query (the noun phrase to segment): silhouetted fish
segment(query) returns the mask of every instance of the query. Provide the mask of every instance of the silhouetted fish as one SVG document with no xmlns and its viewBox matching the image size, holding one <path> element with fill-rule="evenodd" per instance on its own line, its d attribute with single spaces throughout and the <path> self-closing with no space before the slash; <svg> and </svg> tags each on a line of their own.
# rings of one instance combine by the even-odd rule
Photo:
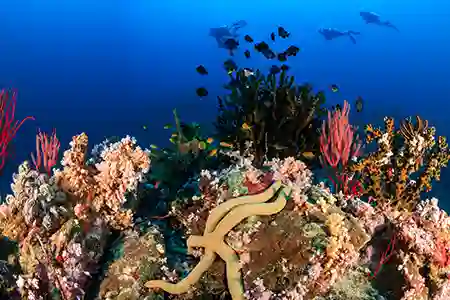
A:
<svg viewBox="0 0 450 300">
<path fill-rule="evenodd" d="M 272 32 L 271 35 L 271 40 L 274 41 L 275 41 L 275 33 Z"/>
<path fill-rule="evenodd" d="M 246 42 L 253 43 L 254 41 L 252 37 L 248 35 L 245 35 L 244 39 Z"/>
<path fill-rule="evenodd" d="M 289 49 L 286 49 L 285 54 L 288 56 L 296 56 L 297 54 L 300 50 L 297 46 L 292 45 L 287 48 Z"/>
<path fill-rule="evenodd" d="M 236 71 L 238 67 L 236 63 L 233 60 L 229 59 L 225 61 L 223 65 L 228 74 L 230 74 L 235 71 Z"/>
<path fill-rule="evenodd" d="M 284 39 L 290 36 L 290 33 L 287 31 L 282 27 L 278 27 L 278 35 L 282 38 Z"/>
<path fill-rule="evenodd" d="M 197 88 L 196 92 L 199 97 L 206 97 L 208 94 L 208 92 L 206 88 L 202 87 L 198 88 Z"/>
<path fill-rule="evenodd" d="M 239 42 L 232 38 L 228 39 L 224 42 L 225 47 L 229 50 L 230 55 L 234 56 L 234 52 L 233 51 L 237 49 L 239 45 Z"/>
<path fill-rule="evenodd" d="M 362 112 L 363 108 L 363 98 L 360 96 L 358 96 L 355 102 L 355 104 L 357 112 Z"/>
<path fill-rule="evenodd" d="M 199 65 L 196 69 L 197 72 L 202 75 L 207 75 L 208 73 L 208 72 L 204 66 L 203 65 Z"/>
<path fill-rule="evenodd" d="M 277 55 L 278 60 L 281 62 L 283 62 L 287 60 L 287 54 L 284 52 L 280 53 Z"/>
</svg>

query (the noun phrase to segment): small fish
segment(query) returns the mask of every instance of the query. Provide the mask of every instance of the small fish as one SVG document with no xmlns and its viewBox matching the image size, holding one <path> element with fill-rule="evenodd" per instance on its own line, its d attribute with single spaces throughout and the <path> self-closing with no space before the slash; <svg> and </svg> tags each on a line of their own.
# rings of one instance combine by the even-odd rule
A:
<svg viewBox="0 0 450 300">
<path fill-rule="evenodd" d="M 262 52 L 270 49 L 268 44 L 267 43 L 263 41 L 264 42 L 262 42 L 255 44 L 254 48 L 259 52 Z"/>
<path fill-rule="evenodd" d="M 253 43 L 254 41 L 252 37 L 248 35 L 245 35 L 244 40 L 249 43 Z"/>
<path fill-rule="evenodd" d="M 285 64 L 282 64 L 280 68 L 282 71 L 287 71 L 291 68 Z"/>
<path fill-rule="evenodd" d="M 232 38 L 229 38 L 231 39 L 227 39 L 224 43 L 224 47 L 225 45 L 226 49 L 228 49 L 231 56 L 235 55 L 234 54 L 233 51 L 237 49 L 239 45 L 239 42 Z"/>
<path fill-rule="evenodd" d="M 199 141 L 198 147 L 201 151 L 202 150 L 206 149 L 207 145 L 205 142 L 201 141 L 200 143 Z"/>
<path fill-rule="evenodd" d="M 210 138 L 207 139 L 207 143 L 210 144 L 214 142 L 214 139 L 210 137 Z"/>
<path fill-rule="evenodd" d="M 263 103 L 266 107 L 270 108 L 272 106 L 272 102 L 270 101 L 264 101 Z"/>
<path fill-rule="evenodd" d="M 206 97 L 208 94 L 208 92 L 206 88 L 202 87 L 198 88 L 197 87 L 196 94 L 200 97 Z"/>
<path fill-rule="evenodd" d="M 296 46 L 292 45 L 288 47 L 285 52 L 287 56 L 296 56 L 297 54 L 300 50 L 301 49 Z"/>
<path fill-rule="evenodd" d="M 271 34 L 271 40 L 274 41 L 275 41 L 275 34 L 273 31 Z"/>
<path fill-rule="evenodd" d="M 158 149 L 158 146 L 154 145 L 156 144 L 151 144 L 150 147 L 152 149 Z"/>
<path fill-rule="evenodd" d="M 265 50 L 261 52 L 267 59 L 272 59 L 276 57 L 276 54 L 270 49 L 266 50 Z"/>
<path fill-rule="evenodd" d="M 237 70 L 237 65 L 233 60 L 229 59 L 225 61 L 223 65 L 228 74 L 230 74 L 235 71 Z"/>
<path fill-rule="evenodd" d="M 148 129 L 146 125 L 142 125 L 143 130 L 147 130 Z"/>
<path fill-rule="evenodd" d="M 244 68 L 243 70 L 245 78 L 246 77 L 248 77 L 254 75 L 254 74 L 253 70 L 248 68 Z"/>
<path fill-rule="evenodd" d="M 361 112 L 363 109 L 363 98 L 360 96 L 358 96 L 355 103 L 356 108 L 357 112 Z"/>
<path fill-rule="evenodd" d="M 208 73 L 208 72 L 204 66 L 203 65 L 199 65 L 196 69 L 197 72 L 202 75 L 207 75 Z"/>
<path fill-rule="evenodd" d="M 331 91 L 334 92 L 338 92 L 339 91 L 339 87 L 335 84 L 332 84 L 330 87 Z"/>
<path fill-rule="evenodd" d="M 172 124 L 166 124 L 165 126 L 164 124 L 164 129 L 171 129 L 172 128 Z"/>
<path fill-rule="evenodd" d="M 168 140 L 172 143 L 175 144 L 177 140 L 175 139 L 177 138 L 172 137 Z"/>
<path fill-rule="evenodd" d="M 270 74 L 277 74 L 281 71 L 280 67 L 276 66 L 277 65 L 272 65 L 272 66 L 269 71 Z"/>
<path fill-rule="evenodd" d="M 216 156 L 217 155 L 218 149 L 214 149 L 210 151 L 208 155 L 209 157 Z"/>
<path fill-rule="evenodd" d="M 233 148 L 233 145 L 229 143 L 224 142 L 220 142 L 220 146 L 222 147 L 229 148 Z"/>
<path fill-rule="evenodd" d="M 251 130 L 251 126 L 246 123 L 243 123 L 241 127 L 243 130 Z"/>
<path fill-rule="evenodd" d="M 274 144 L 269 146 L 279 151 L 282 150 L 288 149 L 288 148 L 287 146 L 283 146 L 278 144 Z"/>
<path fill-rule="evenodd" d="M 251 55 L 249 50 L 246 50 L 244 53 L 244 54 L 246 58 L 250 58 Z"/>
<path fill-rule="evenodd" d="M 305 151 L 307 152 L 303 152 L 302 155 L 304 158 L 309 159 L 313 159 L 315 157 L 314 153 L 310 151 Z"/>
<path fill-rule="evenodd" d="M 277 56 L 278 60 L 281 62 L 283 62 L 287 60 L 287 56 L 286 52 L 281 52 L 283 53 L 279 53 Z"/>
<path fill-rule="evenodd" d="M 280 26 L 279 28 L 278 26 L 278 35 L 282 38 L 284 39 L 290 36 L 290 33 L 284 29 L 284 28 Z"/>
</svg>

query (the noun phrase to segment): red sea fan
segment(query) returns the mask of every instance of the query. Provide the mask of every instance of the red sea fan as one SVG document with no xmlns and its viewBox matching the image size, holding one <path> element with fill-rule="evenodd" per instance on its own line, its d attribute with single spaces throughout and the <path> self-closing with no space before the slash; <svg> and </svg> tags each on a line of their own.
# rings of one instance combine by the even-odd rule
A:
<svg viewBox="0 0 450 300">
<path fill-rule="evenodd" d="M 34 117 L 28 116 L 20 121 L 15 120 L 15 114 L 17 99 L 17 91 L 8 91 L 4 89 L 0 91 L 0 170 L 2 170 L 5 164 L 8 153 L 8 149 L 12 139 L 16 136 L 17 132 L 24 122 L 29 119 L 34 120 Z"/>
<path fill-rule="evenodd" d="M 36 137 L 36 157 L 32 152 L 31 155 L 32 161 L 37 171 L 45 170 L 50 178 L 52 169 L 56 164 L 58 159 L 58 155 L 60 147 L 60 143 L 56 135 L 56 130 L 54 130 L 51 136 L 46 133 L 39 131 Z"/>
</svg>

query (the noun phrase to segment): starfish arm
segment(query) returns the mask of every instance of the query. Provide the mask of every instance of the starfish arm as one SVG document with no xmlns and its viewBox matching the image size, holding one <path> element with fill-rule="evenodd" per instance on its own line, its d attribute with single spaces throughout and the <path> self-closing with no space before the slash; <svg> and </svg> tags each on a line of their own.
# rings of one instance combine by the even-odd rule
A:
<svg viewBox="0 0 450 300">
<path fill-rule="evenodd" d="M 290 193 L 290 188 L 284 187 L 274 202 L 269 203 L 247 204 L 241 205 L 236 208 L 228 213 L 219 223 L 216 227 L 214 231 L 214 235 L 224 236 L 233 228 L 243 220 L 251 216 L 257 216 L 270 215 L 275 214 L 281 211 L 285 206 L 287 202 L 286 198 L 287 198 Z"/>
<path fill-rule="evenodd" d="M 218 206 L 211 211 L 208 217 L 205 228 L 205 233 L 209 233 L 212 232 L 221 219 L 236 206 L 245 204 L 254 203 L 263 203 L 271 199 L 280 188 L 281 186 L 281 181 L 277 181 L 268 188 L 263 192 L 255 195 L 244 196 L 228 200 Z"/>
<path fill-rule="evenodd" d="M 232 300 L 244 300 L 244 291 L 242 285 L 241 269 L 241 265 L 238 257 L 231 247 L 230 247 L 223 242 L 217 246 L 217 252 L 220 257 L 226 262 L 226 273 L 228 289 L 230 293 Z"/>
<path fill-rule="evenodd" d="M 175 284 L 161 280 L 151 280 L 146 282 L 145 284 L 146 288 L 155 289 L 159 288 L 171 294 L 182 294 L 188 292 L 191 286 L 192 286 L 198 282 L 203 274 L 213 263 L 216 257 L 216 253 L 211 251 L 206 250 L 205 255 L 201 258 L 199 262 L 189 274 L 189 275 L 179 282 Z"/>
<path fill-rule="evenodd" d="M 209 239 L 213 238 L 213 236 L 206 234 L 204 236 L 192 235 L 188 237 L 187 242 L 187 253 L 191 254 L 194 247 L 195 248 L 207 248 L 208 242 L 207 242 L 209 237 Z"/>
</svg>

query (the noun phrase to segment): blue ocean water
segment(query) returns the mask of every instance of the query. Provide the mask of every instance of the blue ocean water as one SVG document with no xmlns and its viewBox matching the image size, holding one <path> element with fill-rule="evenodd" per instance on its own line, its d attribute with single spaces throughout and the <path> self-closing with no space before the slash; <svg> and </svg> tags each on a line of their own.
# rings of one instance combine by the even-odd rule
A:
<svg viewBox="0 0 450 300">
<path fill-rule="evenodd" d="M 439 134 L 450 136 L 448 99 L 450 71 L 450 4 L 443 1 L 356 1 L 352 0 L 284 1 L 180 1 L 144 1 L 30 0 L 25 2 L 3 0 L 0 7 L 0 87 L 15 87 L 19 92 L 16 118 L 33 115 L 37 121 L 27 121 L 17 134 L 14 152 L 2 175 L 1 192 L 6 192 L 14 169 L 35 150 L 35 134 L 38 127 L 49 132 L 55 127 L 64 149 L 72 136 L 83 131 L 88 133 L 92 145 L 110 136 L 134 135 L 143 146 L 168 142 L 162 125 L 172 120 L 172 109 L 176 107 L 184 120 L 206 123 L 213 121 L 216 107 L 216 97 L 224 93 L 222 86 L 228 79 L 221 65 L 230 56 L 226 50 L 218 48 L 215 40 L 207 35 L 210 28 L 229 24 L 238 20 L 246 20 L 248 25 L 240 30 L 240 46 L 233 58 L 238 65 L 268 70 L 273 63 L 254 53 L 249 60 L 244 57 L 244 35 L 249 34 L 256 40 L 270 41 L 269 34 L 281 25 L 291 32 L 291 38 L 270 44 L 274 50 L 281 50 L 294 43 L 301 48 L 300 54 L 289 60 L 290 73 L 296 76 L 298 82 L 309 82 L 318 90 L 327 90 L 327 105 L 334 105 L 346 99 L 353 103 L 357 96 L 363 97 L 365 106 L 362 113 L 352 112 L 351 121 L 360 126 L 370 122 L 381 123 L 385 115 L 401 118 L 418 114 L 437 127 Z M 327 42 L 317 31 L 321 26 L 361 32 L 354 45 L 345 37 Z M 373 11 L 397 26 L 399 31 L 364 23 L 359 15 L 360 10 Z M 445 208 L 446 184 L 450 177 L 446 169 L 442 176 L 443 183 L 433 185 Z M 209 89 L 209 96 L 199 100 L 194 91 L 199 85 Z M 209 76 L 200 76 L 194 69 L 201 63 L 209 70 Z M 330 84 L 340 85 L 339 94 L 328 91 Z"/>
</svg>

